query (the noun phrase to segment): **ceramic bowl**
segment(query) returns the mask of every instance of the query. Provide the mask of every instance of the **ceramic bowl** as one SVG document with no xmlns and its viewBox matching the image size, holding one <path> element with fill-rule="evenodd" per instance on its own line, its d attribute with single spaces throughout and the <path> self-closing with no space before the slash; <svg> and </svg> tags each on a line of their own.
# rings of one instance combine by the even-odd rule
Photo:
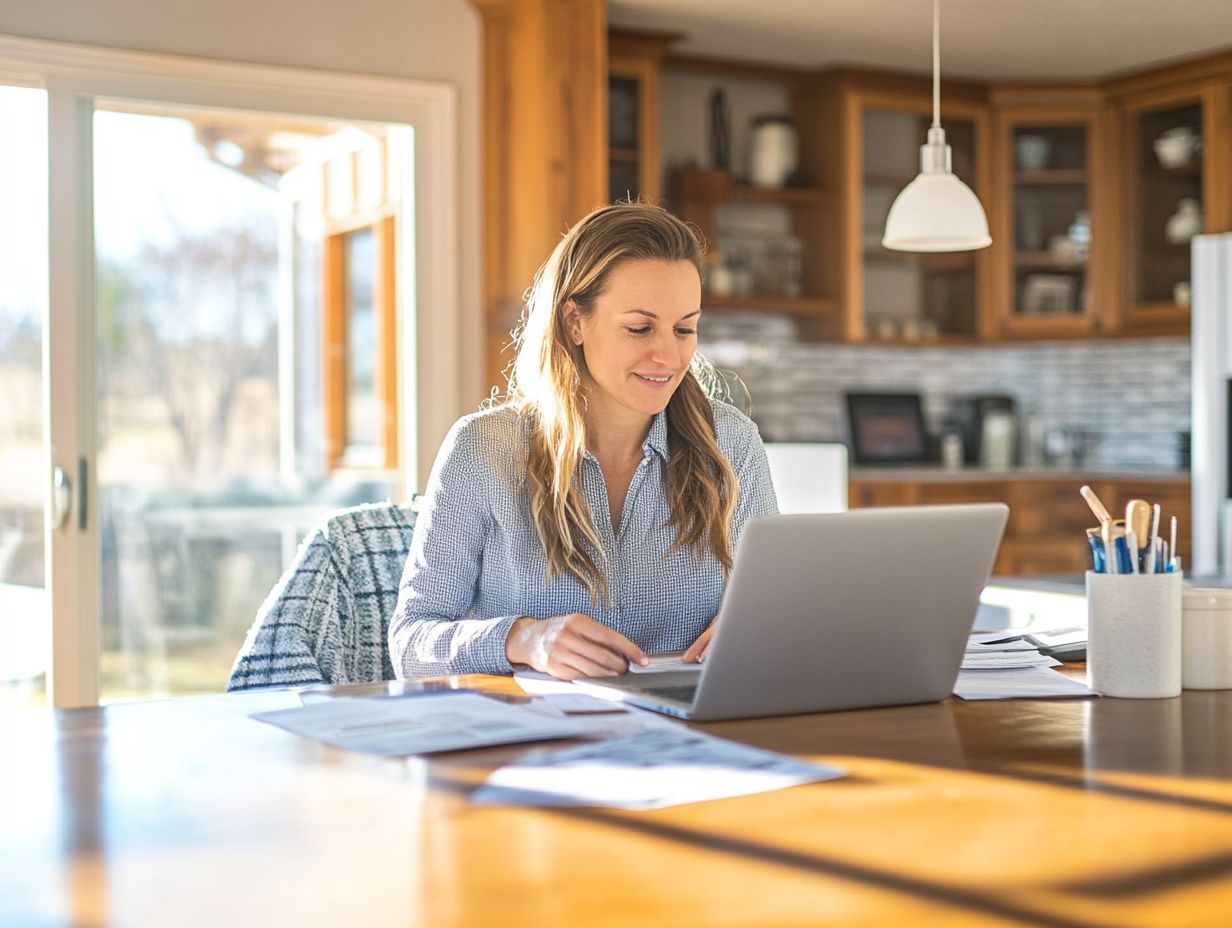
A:
<svg viewBox="0 0 1232 928">
<path fill-rule="evenodd" d="M 1156 156 L 1161 164 L 1166 167 L 1177 167 L 1188 163 L 1192 160 L 1194 153 L 1194 136 L 1162 136 L 1154 141 L 1153 146 Z"/>
</svg>

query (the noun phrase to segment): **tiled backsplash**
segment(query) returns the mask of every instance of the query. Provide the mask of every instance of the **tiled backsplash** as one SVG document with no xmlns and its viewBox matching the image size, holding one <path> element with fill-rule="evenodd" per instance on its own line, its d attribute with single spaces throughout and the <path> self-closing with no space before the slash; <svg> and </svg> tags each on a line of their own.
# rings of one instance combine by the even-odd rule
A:
<svg viewBox="0 0 1232 928">
<path fill-rule="evenodd" d="M 705 318 L 700 349 L 721 370 L 736 373 L 747 388 L 752 414 L 767 441 L 843 441 L 847 432 L 842 394 L 845 389 L 920 391 L 929 427 L 935 431 L 944 423 L 952 396 L 999 392 L 1015 396 L 1024 442 L 1029 434 L 1037 454 L 1045 434 L 1056 429 L 1080 430 L 1089 436 L 1090 447 L 1083 464 L 1093 469 L 1173 471 L 1179 467 L 1179 433 L 1190 430 L 1190 344 L 1186 338 L 1167 338 L 950 347 L 901 347 L 797 342 L 794 323 L 787 317 L 773 314 L 710 311 Z M 738 384 L 731 389 L 737 405 L 747 405 Z"/>
</svg>

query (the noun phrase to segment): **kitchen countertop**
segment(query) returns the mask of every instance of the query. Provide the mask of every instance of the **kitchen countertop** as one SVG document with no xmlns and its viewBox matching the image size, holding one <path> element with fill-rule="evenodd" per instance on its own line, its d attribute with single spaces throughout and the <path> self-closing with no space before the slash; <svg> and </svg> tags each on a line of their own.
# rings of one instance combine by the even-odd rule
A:
<svg viewBox="0 0 1232 928">
<path fill-rule="evenodd" d="M 1074 573 L 1032 576 L 1028 577 L 992 576 L 987 583 L 989 587 L 1030 592 L 1064 594 L 1085 596 L 1085 574 Z M 1195 576 L 1185 575 L 1182 580 L 1185 587 L 1207 587 L 1232 588 L 1232 576 L 1222 575 L 1207 575 Z"/>
<path fill-rule="evenodd" d="M 994 470 L 972 467 L 955 470 L 942 468 L 938 465 L 911 465 L 857 466 L 849 470 L 849 480 L 897 482 L 902 481 L 970 481 L 1039 480 L 1067 480 L 1080 484 L 1103 480 L 1137 480 L 1183 484 L 1190 482 L 1190 473 L 1182 472 L 1071 469 L 1039 467 L 1018 467 Z"/>
</svg>

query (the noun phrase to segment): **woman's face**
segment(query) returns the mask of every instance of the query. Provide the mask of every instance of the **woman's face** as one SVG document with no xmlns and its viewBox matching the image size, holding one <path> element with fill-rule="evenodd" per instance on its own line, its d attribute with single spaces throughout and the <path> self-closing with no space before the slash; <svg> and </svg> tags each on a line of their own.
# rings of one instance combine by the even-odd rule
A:
<svg viewBox="0 0 1232 928">
<path fill-rule="evenodd" d="M 599 416 L 614 422 L 644 420 L 664 410 L 688 369 L 696 348 L 701 292 L 699 275 L 691 262 L 644 259 L 621 262 L 610 272 L 603 292 L 596 300 L 592 312 L 585 316 L 575 311 L 567 317 L 569 334 L 581 348 L 589 373 L 587 388 L 589 420 Z"/>
</svg>

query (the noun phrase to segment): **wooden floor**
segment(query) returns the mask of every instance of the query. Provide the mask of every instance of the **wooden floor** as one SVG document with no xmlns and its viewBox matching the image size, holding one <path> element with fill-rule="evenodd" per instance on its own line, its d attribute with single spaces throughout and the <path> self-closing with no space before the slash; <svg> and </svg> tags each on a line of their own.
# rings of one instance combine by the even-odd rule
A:
<svg viewBox="0 0 1232 928">
<path fill-rule="evenodd" d="M 1177 699 L 962 702 L 705 725 L 709 733 L 846 767 L 846 778 L 767 794 L 643 813 L 470 807 L 467 794 L 493 767 L 526 751 L 513 747 L 425 759 L 383 760 L 334 750 L 246 718 L 252 712 L 299 703 L 293 693 L 217 695 L 56 713 L 0 714 L 0 925 L 466 925 L 978 925 L 1151 926 L 1232 924 L 1232 692 L 1187 692 Z M 464 678 L 509 693 L 508 680 Z"/>
</svg>

